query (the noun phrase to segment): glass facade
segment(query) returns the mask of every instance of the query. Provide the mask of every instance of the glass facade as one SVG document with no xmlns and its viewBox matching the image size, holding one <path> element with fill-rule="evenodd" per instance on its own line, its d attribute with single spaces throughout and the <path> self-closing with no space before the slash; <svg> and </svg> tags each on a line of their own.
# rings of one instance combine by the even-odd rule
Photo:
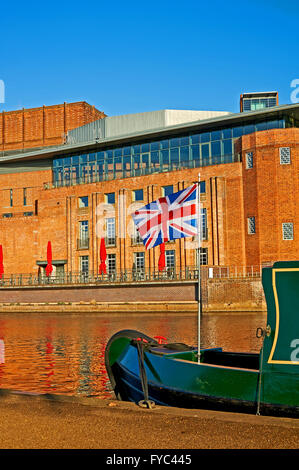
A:
<svg viewBox="0 0 299 470">
<path fill-rule="evenodd" d="M 178 169 L 199 167 L 239 161 L 240 156 L 235 153 L 235 140 L 243 135 L 249 134 L 254 132 L 276 128 L 285 128 L 285 119 L 280 120 L 266 121 L 206 132 L 190 134 L 183 136 L 97 151 L 66 156 L 53 160 L 53 183 L 56 187 L 79 184 L 83 184 L 149 174 L 158 172 L 171 171 Z"/>
<path fill-rule="evenodd" d="M 263 98 L 257 99 L 259 98 L 250 99 L 246 99 L 246 97 L 243 101 L 243 110 L 246 111 L 251 111 L 263 109 L 268 107 L 272 107 L 277 105 L 276 98 L 270 97 L 272 98 Z"/>
</svg>

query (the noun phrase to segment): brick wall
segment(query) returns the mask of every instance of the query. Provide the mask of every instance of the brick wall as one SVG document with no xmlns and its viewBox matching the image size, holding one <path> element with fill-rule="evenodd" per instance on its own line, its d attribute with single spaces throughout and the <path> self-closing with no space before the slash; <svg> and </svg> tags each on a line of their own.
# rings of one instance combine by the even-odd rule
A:
<svg viewBox="0 0 299 470">
<path fill-rule="evenodd" d="M 191 302 L 196 300 L 196 294 L 197 284 L 172 284 L 166 283 L 162 285 L 145 285 L 103 286 L 82 286 L 59 288 L 60 287 L 40 288 L 15 288 L 11 289 L 1 288 L 1 303 L 21 303 L 19 302 L 32 303 L 61 302 L 89 302 L 93 300 L 97 302 L 160 302 Z"/>
<path fill-rule="evenodd" d="M 249 310 L 257 311 L 266 310 L 266 303 L 262 283 L 260 278 L 251 278 L 231 279 L 209 279 L 207 283 L 207 291 L 208 301 L 205 308 L 209 311 L 251 311 Z"/>
<path fill-rule="evenodd" d="M 299 129 L 292 128 L 288 129 L 269 130 L 242 137 L 242 150 L 243 154 L 242 175 L 244 214 L 244 231 L 246 251 L 245 256 L 246 260 L 245 264 L 261 264 L 269 261 L 298 259 L 299 245 L 298 229 L 299 225 L 298 199 L 299 189 Z M 283 240 L 282 233 L 282 222 L 294 222 L 294 240 Z M 279 147 L 291 147 L 291 165 L 280 165 Z M 247 217 L 256 216 L 256 234 L 248 235 L 247 222 Z M 253 169 L 246 169 L 245 155 L 248 151 L 253 151 Z"/>
<path fill-rule="evenodd" d="M 63 143 L 65 134 L 70 130 L 101 118 L 105 117 L 105 114 L 94 107 L 85 102 L 78 102 L 76 103 L 67 103 L 51 106 L 44 106 L 39 108 L 25 109 L 7 112 L 3 111 L 0 115 L 0 150 L 13 150 L 38 147 L 56 145 Z"/>
</svg>

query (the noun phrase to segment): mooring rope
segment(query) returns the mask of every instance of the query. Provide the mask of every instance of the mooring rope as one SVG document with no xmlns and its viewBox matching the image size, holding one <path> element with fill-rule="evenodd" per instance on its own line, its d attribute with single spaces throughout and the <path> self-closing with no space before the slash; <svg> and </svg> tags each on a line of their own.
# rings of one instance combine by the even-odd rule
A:
<svg viewBox="0 0 299 470">
<path fill-rule="evenodd" d="M 148 389 L 148 385 L 146 371 L 144 361 L 144 343 L 141 341 L 137 341 L 137 346 L 138 356 L 139 366 L 140 378 L 143 392 L 144 396 L 144 400 L 139 401 L 138 405 L 142 407 L 150 408 L 150 409 L 154 407 L 155 403 L 151 400 L 149 400 Z"/>
</svg>

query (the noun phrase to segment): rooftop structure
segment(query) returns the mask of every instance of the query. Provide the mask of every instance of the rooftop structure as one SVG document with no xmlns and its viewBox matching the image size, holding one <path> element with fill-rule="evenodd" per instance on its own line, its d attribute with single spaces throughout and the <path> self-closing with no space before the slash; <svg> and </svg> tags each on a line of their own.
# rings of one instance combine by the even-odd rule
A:
<svg viewBox="0 0 299 470">
<path fill-rule="evenodd" d="M 268 92 L 259 92 L 245 93 L 240 95 L 240 112 L 253 111 L 260 110 L 269 107 L 278 106 L 279 102 L 278 101 L 278 92 L 274 91 Z"/>
</svg>

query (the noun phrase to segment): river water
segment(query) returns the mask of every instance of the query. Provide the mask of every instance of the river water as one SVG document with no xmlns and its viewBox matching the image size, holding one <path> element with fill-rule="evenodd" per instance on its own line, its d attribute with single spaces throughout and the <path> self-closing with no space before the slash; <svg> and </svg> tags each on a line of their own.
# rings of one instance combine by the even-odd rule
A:
<svg viewBox="0 0 299 470">
<path fill-rule="evenodd" d="M 78 396 L 92 396 L 102 398 L 112 398 L 113 395 L 105 368 L 104 359 L 105 346 L 109 338 L 118 331 L 124 329 L 134 329 L 153 337 L 159 335 L 166 337 L 169 342 L 182 342 L 197 346 L 197 314 L 191 314 L 118 314 L 86 314 L 49 314 L 45 313 L 19 314 L 0 314 L 0 389 L 37 393 L 47 393 Z M 256 338 L 256 327 L 265 327 L 266 317 L 261 313 L 255 314 L 244 313 L 240 314 L 223 314 L 203 315 L 201 321 L 201 347 L 220 347 L 228 351 L 238 351 L 259 352 L 261 345 L 261 339 Z"/>
</svg>

